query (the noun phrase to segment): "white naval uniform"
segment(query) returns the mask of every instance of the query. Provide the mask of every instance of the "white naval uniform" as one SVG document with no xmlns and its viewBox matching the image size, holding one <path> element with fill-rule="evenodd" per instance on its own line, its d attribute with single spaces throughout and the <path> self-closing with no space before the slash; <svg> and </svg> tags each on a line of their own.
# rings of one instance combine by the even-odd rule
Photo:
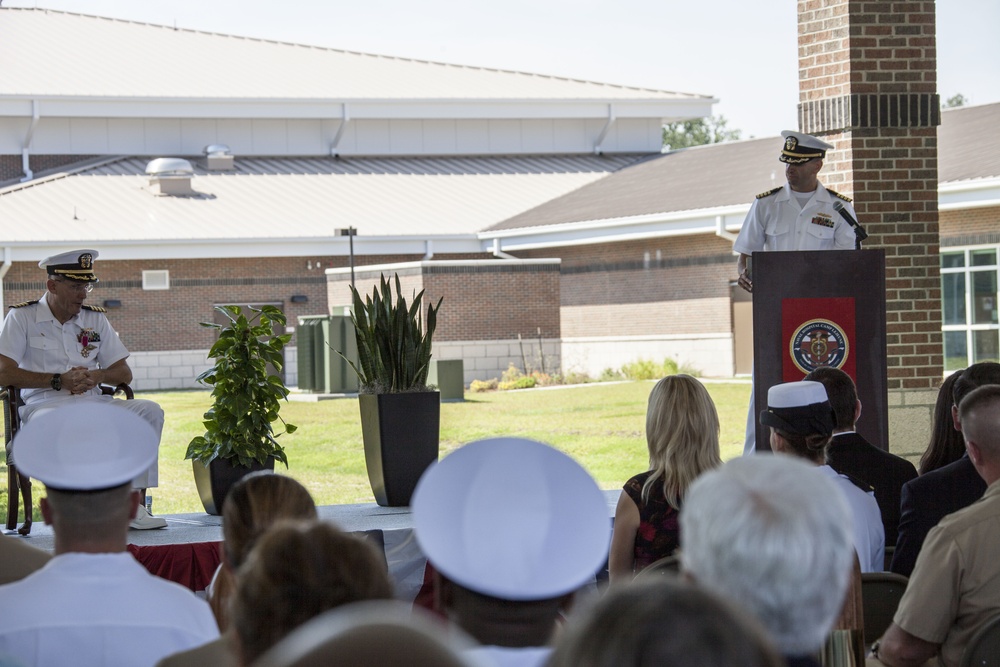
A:
<svg viewBox="0 0 1000 667">
<path fill-rule="evenodd" d="M 119 361 L 128 357 L 129 353 L 103 312 L 84 308 L 64 324 L 59 324 L 44 296 L 36 303 L 10 309 L 0 330 L 0 353 L 14 360 L 20 368 L 28 371 L 50 373 L 62 373 L 79 366 L 90 369 L 107 368 Z M 24 388 L 20 393 L 25 404 L 19 412 L 25 422 L 36 415 L 72 401 L 92 400 L 109 401 L 110 397 L 102 395 L 99 386 L 86 393 L 74 395 L 65 390 L 57 391 L 50 388 Z M 129 401 L 113 401 L 113 405 L 135 412 L 150 424 L 159 437 L 163 426 L 163 411 L 154 401 L 136 399 Z M 158 486 L 158 466 L 155 461 L 151 468 L 133 481 L 133 488 L 146 488 Z"/>
<path fill-rule="evenodd" d="M 851 203 L 831 193 L 820 183 L 806 204 L 802 208 L 787 183 L 783 187 L 758 196 L 751 206 L 733 248 L 734 252 L 750 255 L 755 252 L 767 251 L 822 250 L 849 250 L 855 248 L 855 231 L 834 208 L 834 202 L 839 202 L 852 218 L 858 219 Z M 745 438 L 744 454 L 755 452 L 757 416 L 754 408 L 755 396 L 752 382 Z"/>
<path fill-rule="evenodd" d="M 851 510 L 853 527 L 852 533 L 854 545 L 858 556 L 862 573 L 885 571 L 884 561 L 885 537 L 880 510 L 873 492 L 865 492 L 844 475 L 838 473 L 828 465 L 819 466 L 820 472 L 834 481 L 841 490 Z"/>
<path fill-rule="evenodd" d="M 209 605 L 183 586 L 152 575 L 127 552 L 117 553 L 68 553 L 56 556 L 44 567 L 18 582 L 0 586 L 0 608 L 17 609 L 17 614 L 7 614 L 0 628 L 0 654 L 34 667 L 62 667 L 68 665 L 85 665 L 89 667 L 151 667 L 165 656 L 212 641 L 220 635 Z"/>
</svg>

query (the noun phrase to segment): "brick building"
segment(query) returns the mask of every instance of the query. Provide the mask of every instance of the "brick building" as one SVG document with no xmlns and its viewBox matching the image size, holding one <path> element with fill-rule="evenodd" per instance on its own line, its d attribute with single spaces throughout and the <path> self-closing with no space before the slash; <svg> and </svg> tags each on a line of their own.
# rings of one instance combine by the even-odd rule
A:
<svg viewBox="0 0 1000 667">
<path fill-rule="evenodd" d="M 138 388 L 187 387 L 204 364 L 211 332 L 198 326 L 218 303 L 275 303 L 295 322 L 298 316 L 334 311 L 348 303 L 349 243 L 337 230 L 354 226 L 354 257 L 359 288 L 389 269 L 433 299 L 444 295 L 435 354 L 465 360 L 466 380 L 496 376 L 528 346 L 531 360 L 593 375 L 635 359 L 672 357 L 713 377 L 749 371 L 734 341 L 748 303 L 737 288 L 731 244 L 755 193 L 783 184 L 777 137 L 659 153 L 661 122 L 710 114 L 712 98 L 339 52 L 60 13 L 0 8 L 0 28 L 17 38 L 0 43 L 0 63 L 45 40 L 64 40 L 90 60 L 72 77 L 43 50 L 0 87 L 0 200 L 3 303 L 38 297 L 43 288 L 36 259 L 68 247 L 97 247 L 102 281 L 91 300 L 116 306 L 110 316 L 132 350 Z M 1000 229 L 1000 148 L 995 133 L 1000 104 L 937 112 L 932 59 L 933 3 L 915 3 L 913 16 L 871 15 L 860 2 L 801 3 L 800 7 L 801 123 L 838 145 L 821 175 L 824 183 L 854 196 L 874 246 L 886 248 L 890 265 L 889 321 L 894 435 L 926 422 L 936 383 L 944 369 L 998 356 L 996 302 Z M 171 196 L 144 171 L 152 158 L 178 155 L 191 161 L 190 192 Z M 176 71 L 150 76 L 139 63 L 121 62 L 122 48 L 139 43 L 180 51 Z M 232 169 L 210 170 L 203 147 L 226 143 L 235 155 Z M 200 66 L 214 87 L 186 74 Z M 330 71 L 321 84 L 301 72 Z M 347 74 L 359 68 L 369 72 L 363 83 Z"/>
</svg>

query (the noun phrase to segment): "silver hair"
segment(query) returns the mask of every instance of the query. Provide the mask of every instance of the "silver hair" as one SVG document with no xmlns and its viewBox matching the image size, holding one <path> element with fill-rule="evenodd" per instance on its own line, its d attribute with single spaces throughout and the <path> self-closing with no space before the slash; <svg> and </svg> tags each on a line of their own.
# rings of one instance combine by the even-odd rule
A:
<svg viewBox="0 0 1000 667">
<path fill-rule="evenodd" d="M 853 567 L 852 516 L 841 491 L 811 465 L 791 457 L 774 455 L 757 455 L 733 460 L 697 479 L 689 490 L 680 517 L 682 567 L 701 585 L 734 602 L 758 618 L 783 654 L 800 655 L 819 650 L 841 610 Z"/>
</svg>

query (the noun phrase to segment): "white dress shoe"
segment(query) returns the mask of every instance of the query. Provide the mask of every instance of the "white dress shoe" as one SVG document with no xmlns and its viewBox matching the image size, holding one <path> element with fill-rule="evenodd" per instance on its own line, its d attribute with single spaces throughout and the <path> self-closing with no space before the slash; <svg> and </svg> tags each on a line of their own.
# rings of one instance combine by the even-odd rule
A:
<svg viewBox="0 0 1000 667">
<path fill-rule="evenodd" d="M 168 525 L 165 519 L 158 517 L 153 517 L 144 506 L 140 505 L 137 509 L 136 517 L 132 520 L 129 525 L 131 529 L 142 530 L 164 528 Z"/>
</svg>

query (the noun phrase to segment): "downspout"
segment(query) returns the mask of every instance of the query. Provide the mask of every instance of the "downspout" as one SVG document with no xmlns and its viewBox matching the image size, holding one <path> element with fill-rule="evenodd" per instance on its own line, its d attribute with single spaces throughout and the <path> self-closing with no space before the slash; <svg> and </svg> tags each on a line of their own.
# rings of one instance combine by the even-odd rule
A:
<svg viewBox="0 0 1000 667">
<path fill-rule="evenodd" d="M 425 242 L 425 253 L 421 261 L 428 261 L 432 259 L 434 255 L 432 239 Z"/>
<path fill-rule="evenodd" d="M 331 157 L 338 158 L 339 156 L 339 143 L 342 137 L 347 124 L 350 119 L 348 105 L 349 104 L 345 103 L 342 106 L 342 113 L 341 122 L 331 143 L 330 152 Z"/>
<path fill-rule="evenodd" d="M 738 235 L 728 231 L 725 228 L 725 221 L 724 216 L 718 215 L 716 218 L 716 229 L 715 234 L 719 237 L 734 242 L 738 239 Z"/>
<path fill-rule="evenodd" d="M 5 313 L 5 306 L 3 298 L 3 279 L 12 264 L 11 256 L 12 254 L 12 250 L 9 246 L 4 248 L 3 255 L 4 253 L 4 260 L 2 265 L 0 265 L 0 313 Z"/>
<path fill-rule="evenodd" d="M 518 258 L 514 256 L 502 251 L 500 245 L 500 238 L 494 238 L 492 252 L 493 256 L 504 259 L 509 259 L 513 260 Z"/>
<path fill-rule="evenodd" d="M 32 116 L 22 149 L 22 167 L 24 175 L 20 182 L 26 182 L 32 180 L 34 176 L 30 168 L 30 148 L 33 138 L 34 133 L 40 118 L 40 112 L 38 100 L 32 100 Z"/>
<path fill-rule="evenodd" d="M 594 147 L 594 154 L 600 156 L 603 152 L 602 144 L 616 119 L 613 104 L 608 104 L 608 114 L 606 122 L 596 140 Z"/>
</svg>

